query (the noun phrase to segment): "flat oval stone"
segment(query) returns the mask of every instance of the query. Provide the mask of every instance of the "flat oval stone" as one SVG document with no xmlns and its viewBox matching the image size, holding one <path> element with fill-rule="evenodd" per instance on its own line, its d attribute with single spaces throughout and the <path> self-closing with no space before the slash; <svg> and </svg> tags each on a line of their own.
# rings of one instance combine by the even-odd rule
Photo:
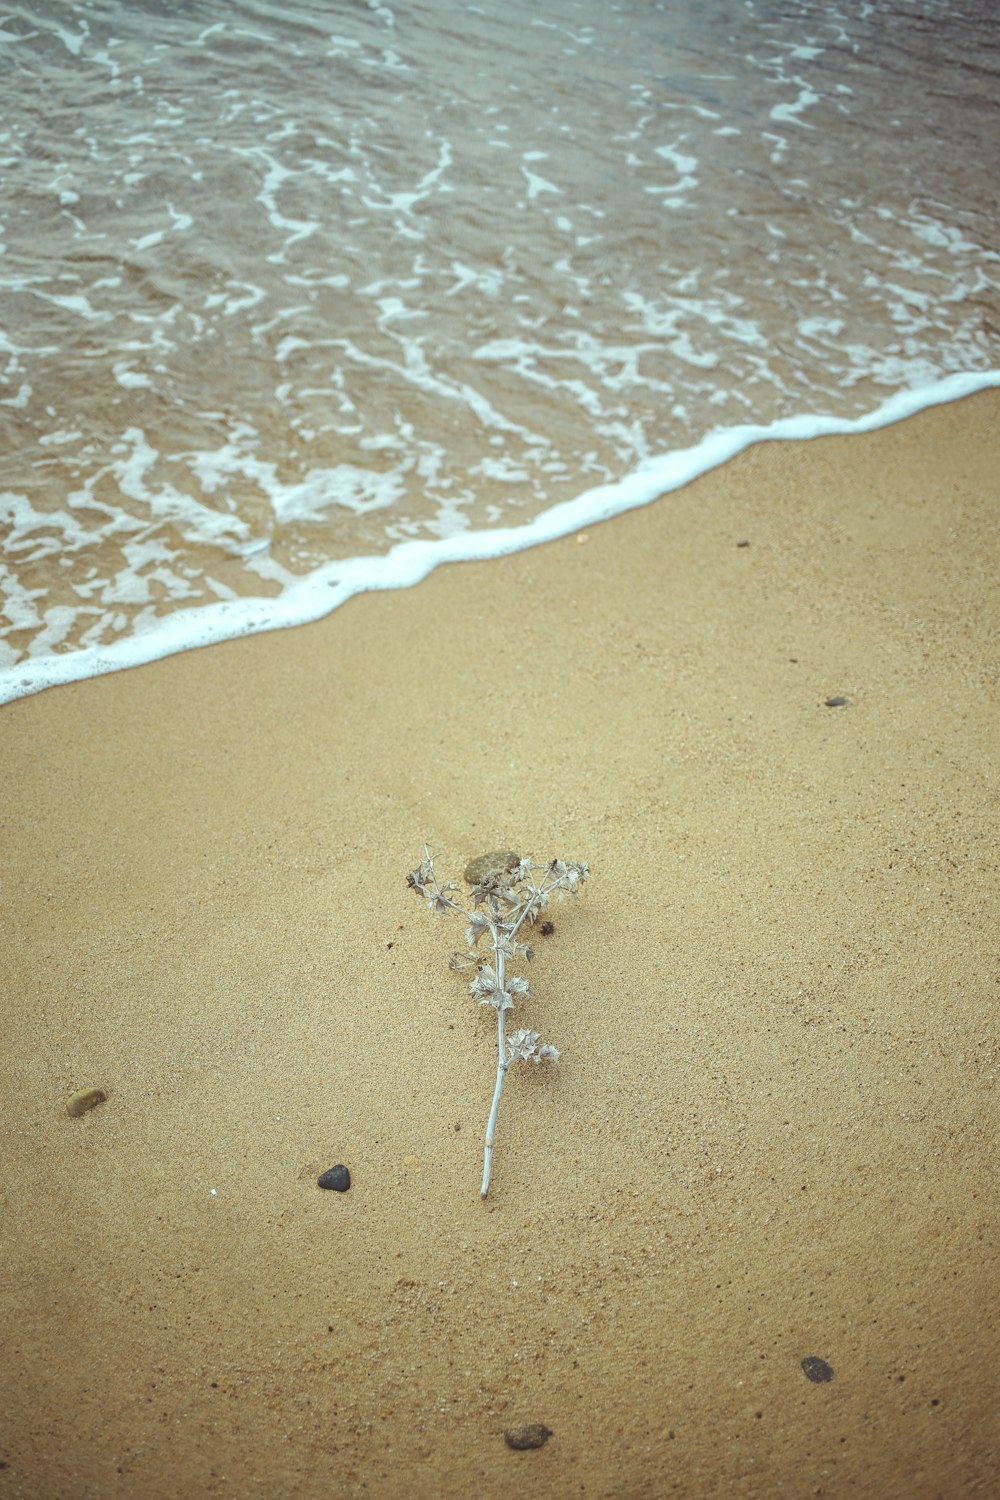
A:
<svg viewBox="0 0 1000 1500">
<path fill-rule="evenodd" d="M 513 1429 L 504 1430 L 504 1440 L 510 1448 L 519 1451 L 541 1448 L 553 1434 L 551 1430 L 542 1424 L 532 1423 Z"/>
<path fill-rule="evenodd" d="M 847 706 L 849 703 L 849 699 L 843 695 L 830 696 L 824 700 L 824 705 L 828 707 L 836 707 Z"/>
<path fill-rule="evenodd" d="M 830 1382 L 834 1377 L 834 1372 L 831 1366 L 824 1360 L 816 1356 L 808 1356 L 801 1361 L 801 1368 L 808 1379 L 816 1383 Z"/>
<path fill-rule="evenodd" d="M 79 1118 L 107 1099 L 107 1095 L 102 1089 L 94 1087 L 76 1091 L 69 1099 L 66 1104 L 66 1114 L 72 1118 Z"/>
<path fill-rule="evenodd" d="M 464 878 L 471 887 L 478 884 L 492 875 L 512 871 L 520 861 L 520 855 L 512 850 L 498 850 L 478 857 L 470 861 L 464 869 Z"/>
<path fill-rule="evenodd" d="M 338 1164 L 321 1174 L 317 1180 L 320 1188 L 341 1192 L 345 1192 L 350 1188 L 351 1180 L 348 1168 L 342 1164 Z"/>
</svg>

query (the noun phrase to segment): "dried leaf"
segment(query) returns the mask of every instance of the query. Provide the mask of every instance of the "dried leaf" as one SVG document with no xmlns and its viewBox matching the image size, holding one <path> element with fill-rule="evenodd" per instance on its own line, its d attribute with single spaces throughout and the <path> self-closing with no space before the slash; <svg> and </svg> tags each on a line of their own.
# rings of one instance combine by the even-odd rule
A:
<svg viewBox="0 0 1000 1500">
<path fill-rule="evenodd" d="M 482 936 L 490 930 L 490 922 L 488 917 L 480 912 L 473 912 L 470 916 L 470 920 L 466 935 L 466 940 L 470 948 L 477 944 Z"/>
<path fill-rule="evenodd" d="M 491 965 L 483 964 L 469 987 L 471 995 L 480 1003 L 492 1005 L 497 1011 L 511 1009 L 514 1003 L 509 991 L 501 986 L 497 973 Z"/>
<path fill-rule="evenodd" d="M 543 1061 L 556 1062 L 559 1057 L 559 1052 L 555 1047 L 541 1040 L 540 1033 L 526 1029 L 520 1029 L 507 1037 L 507 1055 L 508 1065 L 517 1060 L 531 1060 L 537 1064 Z"/>
</svg>

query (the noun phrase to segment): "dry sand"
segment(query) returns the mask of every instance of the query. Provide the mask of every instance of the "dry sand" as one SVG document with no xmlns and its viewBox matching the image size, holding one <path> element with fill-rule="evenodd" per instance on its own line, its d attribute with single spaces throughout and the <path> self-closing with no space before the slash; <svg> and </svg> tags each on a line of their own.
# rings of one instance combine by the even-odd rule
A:
<svg viewBox="0 0 1000 1500">
<path fill-rule="evenodd" d="M 509 560 L 444 568 L 413 591 L 361 597 L 316 626 L 231 643 L 18 702 L 0 711 L 4 796 L 3 1334 L 0 1498 L 180 1497 L 868 1497 L 926 1500 L 996 1493 L 997 1466 L 995 877 L 990 792 L 997 751 L 995 667 L 999 395 L 988 392 L 870 436 L 760 447 L 655 506 Z M 593 878 L 538 946 L 524 1017 L 564 1052 L 557 1069 L 512 1072 L 501 1117 L 493 1192 L 479 1201 L 482 1139 L 495 1068 L 493 1032 L 446 964 L 461 930 L 422 907 L 404 881 L 427 839 L 445 876 L 494 846 L 589 861 Z M 534 1421 L 553 1430 L 541 1451 L 510 1452 L 503 1429 Z M 68 1095 L 94 1084 L 109 1098 L 80 1120 L 64 1115 Z M 321 1192 L 316 1175 L 338 1161 L 351 1167 L 349 1193 Z M 806 1358 L 825 1359 L 834 1379 L 808 1380 Z"/>
</svg>

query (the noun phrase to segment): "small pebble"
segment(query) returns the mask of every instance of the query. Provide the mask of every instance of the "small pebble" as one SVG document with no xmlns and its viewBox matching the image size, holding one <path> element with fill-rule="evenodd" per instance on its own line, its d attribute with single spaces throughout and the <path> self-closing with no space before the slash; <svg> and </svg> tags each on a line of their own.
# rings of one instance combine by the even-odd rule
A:
<svg viewBox="0 0 1000 1500">
<path fill-rule="evenodd" d="M 514 869 L 520 861 L 520 855 L 511 850 L 498 850 L 478 857 L 470 861 L 464 869 L 464 878 L 471 887 L 478 884 L 492 875 L 507 872 Z"/>
<path fill-rule="evenodd" d="M 808 1356 L 801 1361 L 801 1367 L 804 1373 L 809 1380 L 816 1383 L 823 1383 L 831 1381 L 834 1377 L 834 1372 L 831 1366 L 824 1360 L 816 1356 Z"/>
<path fill-rule="evenodd" d="M 350 1188 L 351 1180 L 348 1168 L 342 1164 L 338 1164 L 329 1169 L 318 1177 L 318 1187 L 333 1190 L 339 1192 L 345 1192 Z"/>
<path fill-rule="evenodd" d="M 504 1433 L 504 1440 L 510 1448 L 519 1451 L 541 1448 L 552 1435 L 552 1430 L 541 1424 L 533 1423 L 514 1429 L 507 1429 Z"/>
<path fill-rule="evenodd" d="M 549 936 L 553 934 L 555 930 L 554 922 L 547 920 L 541 923 L 539 931 L 542 936 Z"/>
<path fill-rule="evenodd" d="M 849 700 L 846 696 L 831 696 L 824 700 L 825 706 L 832 707 L 848 706 Z"/>
<path fill-rule="evenodd" d="M 88 1088 L 79 1090 L 70 1097 L 66 1104 L 66 1114 L 72 1118 L 79 1118 L 107 1099 L 106 1093 L 101 1088 Z"/>
</svg>

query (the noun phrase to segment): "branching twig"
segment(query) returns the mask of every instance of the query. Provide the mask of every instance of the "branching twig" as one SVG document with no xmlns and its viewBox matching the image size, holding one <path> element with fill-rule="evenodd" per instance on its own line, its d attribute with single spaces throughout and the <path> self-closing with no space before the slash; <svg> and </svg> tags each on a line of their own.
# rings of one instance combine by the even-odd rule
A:
<svg viewBox="0 0 1000 1500">
<path fill-rule="evenodd" d="M 454 912 L 467 919 L 466 952 L 453 954 L 451 964 L 455 969 L 474 968 L 476 973 L 468 988 L 474 999 L 496 1009 L 498 1024 L 498 1064 L 495 1088 L 486 1131 L 481 1195 L 485 1200 L 490 1186 L 496 1125 L 507 1073 L 516 1060 L 557 1061 L 558 1049 L 542 1041 L 539 1033 L 523 1028 L 507 1035 L 506 1014 L 515 1005 L 515 996 L 525 997 L 531 992 L 527 980 L 506 974 L 508 961 L 518 957 L 531 961 L 532 948 L 516 938 L 524 923 L 533 924 L 548 905 L 552 894 L 575 893 L 589 872 L 586 864 L 554 860 L 546 865 L 534 865 L 530 860 L 500 855 L 485 874 L 477 873 L 472 885 L 470 910 L 451 897 L 457 886 L 438 882 L 426 844 L 422 861 L 408 877 L 408 885 L 419 893 L 435 912 Z M 482 958 L 477 948 L 484 934 L 489 936 L 492 961 Z"/>
</svg>

